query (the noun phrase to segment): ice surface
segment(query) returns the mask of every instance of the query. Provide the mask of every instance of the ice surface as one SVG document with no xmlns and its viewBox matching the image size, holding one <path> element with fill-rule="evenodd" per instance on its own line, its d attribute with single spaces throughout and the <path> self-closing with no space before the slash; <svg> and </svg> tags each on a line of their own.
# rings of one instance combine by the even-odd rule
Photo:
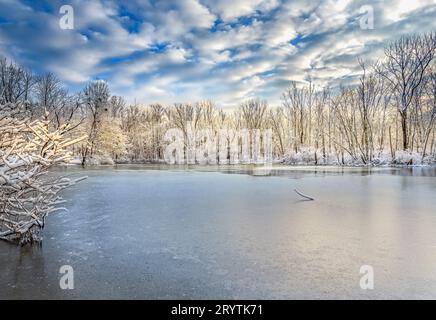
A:
<svg viewBox="0 0 436 320">
<path fill-rule="evenodd" d="M 253 176 L 243 167 L 192 167 L 188 170 L 169 170 L 164 166 L 121 166 L 116 170 L 100 168 L 79 173 L 90 177 L 64 193 L 70 212 L 53 215 L 48 220 L 42 247 L 18 247 L 0 242 L 0 298 L 242 298 L 246 299 L 269 298 L 358 298 L 436 298 L 436 174 L 434 169 L 419 168 L 405 169 L 380 168 L 376 169 L 352 168 L 274 167 L 273 176 Z M 375 289 L 368 292 L 359 288 L 360 265 L 373 265 L 375 274 Z M 75 273 L 75 290 L 59 289 L 59 267 L 65 264 L 73 266 Z M 313 197 L 315 201 L 304 201 L 294 192 L 295 188 Z"/>
</svg>

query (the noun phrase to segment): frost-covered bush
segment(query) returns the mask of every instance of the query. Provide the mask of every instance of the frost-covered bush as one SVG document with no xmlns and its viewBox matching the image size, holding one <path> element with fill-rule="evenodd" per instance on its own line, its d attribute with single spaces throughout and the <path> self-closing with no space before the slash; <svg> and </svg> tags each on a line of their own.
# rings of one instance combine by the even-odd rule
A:
<svg viewBox="0 0 436 320">
<path fill-rule="evenodd" d="M 114 165 L 115 163 L 115 162 L 110 156 L 102 155 L 103 156 L 97 155 L 95 155 L 91 158 L 86 159 L 86 160 L 85 164 L 91 166 L 110 165 Z M 76 163 L 78 162 L 73 162 Z"/>
<path fill-rule="evenodd" d="M 300 152 L 294 153 L 289 153 L 284 156 L 283 162 L 289 164 L 315 164 L 316 160 L 315 155 L 316 149 L 312 148 L 301 148 Z M 319 151 L 318 153 L 318 158 L 319 156 Z"/>
<path fill-rule="evenodd" d="M 406 165 L 418 165 L 422 164 L 422 155 L 419 154 L 415 152 L 409 151 L 395 151 L 395 156 L 393 160 L 393 164 Z"/>
<path fill-rule="evenodd" d="M 416 152 L 406 151 L 396 151 L 394 158 L 392 158 L 390 152 L 380 152 L 374 156 L 369 163 L 364 163 L 361 159 L 353 157 L 347 152 L 326 154 L 323 158 L 323 154 L 318 150 L 315 157 L 315 148 L 302 148 L 298 153 L 292 152 L 288 153 L 282 158 L 280 162 L 285 164 L 294 165 L 334 165 L 357 166 L 365 166 L 369 165 L 374 166 L 405 165 L 436 165 L 436 155 L 427 155 L 424 157 L 420 154 Z"/>
<path fill-rule="evenodd" d="M 381 153 L 374 156 L 371 162 L 371 165 L 378 166 L 383 166 L 390 165 L 392 162 L 392 157 L 390 153 L 385 152 L 381 152 Z"/>
<path fill-rule="evenodd" d="M 436 165 L 436 154 L 432 154 L 434 155 L 428 155 L 424 157 L 422 163 L 426 165 Z"/>
<path fill-rule="evenodd" d="M 81 139 L 71 140 L 65 139 L 64 135 L 67 125 L 62 126 L 57 130 L 50 130 L 48 121 L 30 121 L 22 104 L 5 104 L 0 106 L 0 239 L 25 243 L 40 240 L 39 232 L 44 226 L 47 214 L 60 209 L 59 205 L 63 202 L 58 195 L 60 191 L 76 182 L 64 177 L 49 177 L 47 173 L 49 168 L 54 165 L 66 161 L 69 157 L 66 148 Z"/>
</svg>

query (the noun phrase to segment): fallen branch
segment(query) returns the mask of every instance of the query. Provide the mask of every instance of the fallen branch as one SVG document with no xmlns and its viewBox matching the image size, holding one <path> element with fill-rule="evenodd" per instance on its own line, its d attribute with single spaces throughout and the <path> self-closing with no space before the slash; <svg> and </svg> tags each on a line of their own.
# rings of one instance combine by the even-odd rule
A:
<svg viewBox="0 0 436 320">
<path fill-rule="evenodd" d="M 314 198 L 308 196 L 303 194 L 296 189 L 294 189 L 295 192 L 302 197 L 310 201 L 314 200 Z"/>
</svg>

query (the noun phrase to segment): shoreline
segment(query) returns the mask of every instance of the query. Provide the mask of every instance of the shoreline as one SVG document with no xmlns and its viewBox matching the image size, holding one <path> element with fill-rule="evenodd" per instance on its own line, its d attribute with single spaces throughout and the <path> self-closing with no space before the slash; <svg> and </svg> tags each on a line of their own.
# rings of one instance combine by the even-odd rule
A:
<svg viewBox="0 0 436 320">
<path fill-rule="evenodd" d="M 276 168 L 283 167 L 297 167 L 295 168 L 313 167 L 352 168 L 436 168 L 436 163 L 428 164 L 395 164 L 391 163 L 385 164 L 343 164 L 327 163 L 323 164 L 305 163 L 292 163 L 276 162 L 271 165 Z M 66 166 L 90 168 L 95 167 L 111 167 L 125 165 L 161 165 L 171 167 L 220 167 L 251 166 L 261 167 L 264 164 L 247 163 L 225 164 L 201 164 L 197 163 L 193 164 L 169 164 L 165 162 L 157 161 L 151 161 L 143 160 L 145 161 L 125 162 L 114 162 L 113 164 L 103 163 L 95 163 L 83 165 L 76 163 L 71 163 L 59 164 L 59 166 Z"/>
</svg>

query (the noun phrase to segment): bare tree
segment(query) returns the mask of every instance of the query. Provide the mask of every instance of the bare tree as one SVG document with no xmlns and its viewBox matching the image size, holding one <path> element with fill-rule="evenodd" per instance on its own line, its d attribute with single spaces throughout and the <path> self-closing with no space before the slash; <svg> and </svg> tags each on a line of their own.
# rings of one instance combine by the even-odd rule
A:
<svg viewBox="0 0 436 320">
<path fill-rule="evenodd" d="M 0 56 L 0 103 L 13 103 L 21 101 L 26 101 L 29 99 L 31 90 L 34 83 L 34 78 L 31 72 L 12 62 L 7 61 L 7 59 Z"/>
<path fill-rule="evenodd" d="M 37 118 L 42 117 L 47 117 L 50 116 L 56 117 L 59 125 L 60 119 L 59 115 L 61 111 L 61 109 L 65 106 L 67 98 L 67 91 L 63 87 L 61 82 L 53 73 L 48 73 L 44 75 L 39 77 L 38 77 L 36 82 L 35 89 L 35 94 L 36 104 L 35 109 L 37 110 L 32 110 L 32 116 Z"/>
<path fill-rule="evenodd" d="M 327 156 L 327 149 L 326 140 L 329 139 L 330 133 L 328 129 L 330 125 L 328 109 L 330 105 L 330 88 L 323 88 L 321 92 L 318 92 L 315 96 L 315 109 L 314 116 L 315 130 L 314 134 L 315 148 L 315 164 L 318 164 L 318 150 L 321 148 L 323 162 L 325 163 Z M 327 122 L 328 128 L 325 127 Z"/>
<path fill-rule="evenodd" d="M 429 105 L 429 110 L 425 113 L 421 119 L 424 126 L 424 139 L 422 154 L 423 159 L 426 155 L 430 137 L 432 132 L 435 133 L 436 113 L 436 67 L 432 66 L 428 71 L 428 75 L 426 78 L 424 93 L 424 95 Z M 430 145 L 433 146 L 433 140 Z M 434 133 L 433 138 L 434 140 Z"/>
<path fill-rule="evenodd" d="M 109 88 L 106 82 L 101 80 L 97 80 L 89 83 L 85 88 L 83 94 L 83 102 L 90 122 L 88 130 L 88 138 L 86 144 L 82 148 L 82 165 L 84 165 L 88 157 L 92 157 L 95 150 L 95 145 L 100 127 L 101 120 L 104 113 L 108 112 L 108 100 L 110 96 Z"/>
<path fill-rule="evenodd" d="M 422 83 L 426 70 L 434 58 L 436 51 L 436 34 L 433 32 L 421 35 L 412 35 L 404 36 L 389 45 L 385 49 L 386 61 L 378 67 L 378 73 L 384 77 L 391 85 L 391 89 L 397 93 L 398 97 L 398 104 L 397 108 L 401 118 L 401 124 L 403 144 L 403 149 L 407 150 L 409 146 L 408 121 L 408 110 L 419 87 Z"/>
<path fill-rule="evenodd" d="M 356 89 L 358 98 L 357 105 L 359 112 L 360 130 L 361 132 L 360 139 L 357 143 L 359 147 L 360 155 L 363 163 L 368 163 L 372 161 L 375 150 L 374 126 L 376 125 L 376 118 L 379 114 L 379 110 L 382 105 L 385 92 L 384 83 L 382 78 L 378 77 L 373 73 L 368 74 L 366 68 L 365 63 L 359 59 L 359 63 L 363 73 L 359 80 L 359 84 Z"/>
<path fill-rule="evenodd" d="M 119 96 L 112 96 L 109 100 L 108 106 L 108 110 L 110 115 L 112 118 L 116 118 L 121 117 L 125 109 L 126 105 L 126 103 L 123 97 Z"/>
<path fill-rule="evenodd" d="M 240 114 L 240 117 L 243 122 L 244 127 L 250 130 L 257 129 L 262 129 L 266 123 L 267 117 L 267 110 L 268 106 L 267 102 L 257 99 L 252 99 L 245 102 L 241 105 L 239 110 Z"/>
<path fill-rule="evenodd" d="M 285 149 L 286 129 L 285 124 L 283 120 L 284 118 L 284 112 L 282 107 L 278 107 L 270 110 L 269 115 L 269 122 L 271 126 L 273 133 L 273 140 L 278 149 L 277 153 L 279 157 L 283 157 L 285 153 Z"/>
<path fill-rule="evenodd" d="M 314 88 L 313 84 L 310 81 L 307 86 L 299 88 L 296 82 L 292 81 L 289 86 L 282 95 L 282 102 L 288 120 L 291 124 L 290 130 L 293 132 L 294 148 L 297 153 L 299 147 L 305 143 L 311 132 L 311 123 Z"/>
</svg>

